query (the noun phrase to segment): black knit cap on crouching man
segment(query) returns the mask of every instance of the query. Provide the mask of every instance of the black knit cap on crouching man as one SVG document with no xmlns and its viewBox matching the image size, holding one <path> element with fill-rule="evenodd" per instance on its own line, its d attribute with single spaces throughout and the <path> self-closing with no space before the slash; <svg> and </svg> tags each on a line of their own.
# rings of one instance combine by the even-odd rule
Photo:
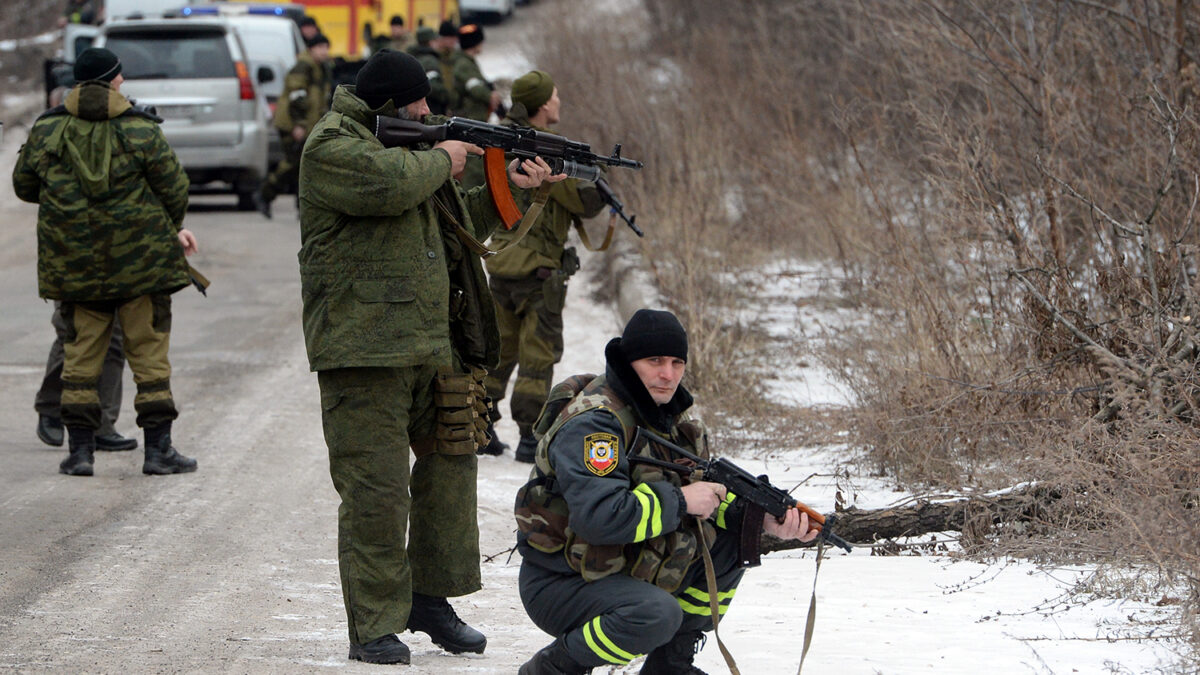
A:
<svg viewBox="0 0 1200 675">
<path fill-rule="evenodd" d="M 537 426 L 542 435 L 530 480 L 517 494 L 518 549 L 523 558 L 519 579 L 520 598 L 532 622 L 556 639 L 520 668 L 519 675 L 580 675 L 600 666 L 623 666 L 646 654 L 641 674 L 700 673 L 692 664 L 706 631 L 714 630 L 709 597 L 715 592 L 722 617 L 728 609 L 746 568 L 758 564 L 758 539 L 742 542 L 742 531 L 761 519 L 765 531 L 779 537 L 810 541 L 818 535 L 794 509 L 782 524 L 714 483 L 688 480 L 649 464 L 631 462 L 631 454 L 668 462 L 676 459 L 652 446 L 630 448 L 637 427 L 650 427 L 700 456 L 709 455 L 704 427 L 688 413 L 693 398 L 681 384 L 688 356 L 688 333 L 670 312 L 643 309 L 635 313 L 621 334 L 605 346 L 606 374 L 590 380 L 578 375 L 557 385 Z M 715 578 L 710 586 L 700 551 L 708 545 Z M 569 401 L 554 409 L 560 390 L 579 392 Z"/>
<path fill-rule="evenodd" d="M 499 351 L 493 304 L 478 254 L 463 243 L 467 236 L 483 241 L 502 223 L 485 187 L 467 193 L 452 177 L 479 148 L 457 141 L 387 148 L 373 135 L 377 116 L 419 118 L 427 113 L 428 79 L 415 57 L 401 52 L 381 49 L 364 64 L 353 86 L 337 87 L 331 109 L 312 130 L 302 153 L 299 192 L 302 247 L 299 256 L 303 301 L 302 320 L 310 368 L 318 373 L 324 436 L 328 449 L 331 479 L 341 499 L 338 514 L 338 562 L 350 644 L 349 659 L 379 663 L 409 663 L 410 651 L 397 635 L 407 630 L 425 632 L 448 653 L 484 653 L 488 639 L 459 618 L 449 600 L 481 589 L 477 507 L 477 447 L 487 442 L 482 427 L 472 420 L 487 413 L 482 381 L 485 367 L 495 362 Z M 543 160 L 509 165 L 508 180 L 523 193 L 545 181 L 561 181 Z"/>
</svg>

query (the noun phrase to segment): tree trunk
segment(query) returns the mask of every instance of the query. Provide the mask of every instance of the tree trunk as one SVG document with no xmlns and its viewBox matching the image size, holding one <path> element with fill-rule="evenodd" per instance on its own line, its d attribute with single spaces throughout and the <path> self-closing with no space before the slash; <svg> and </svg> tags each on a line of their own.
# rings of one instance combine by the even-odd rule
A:
<svg viewBox="0 0 1200 675">
<path fill-rule="evenodd" d="M 1029 485 L 1019 487 L 1003 493 L 933 502 L 921 501 L 909 506 L 872 510 L 862 510 L 852 507 L 834 514 L 833 532 L 852 543 L 865 544 L 904 537 L 912 537 L 934 532 L 955 531 L 981 536 L 995 523 L 1029 521 L 1037 519 L 1044 509 L 1062 496 L 1058 490 L 1047 486 Z M 793 540 L 780 540 L 764 534 L 762 552 L 767 552 L 814 546 L 815 543 L 803 543 Z"/>
</svg>

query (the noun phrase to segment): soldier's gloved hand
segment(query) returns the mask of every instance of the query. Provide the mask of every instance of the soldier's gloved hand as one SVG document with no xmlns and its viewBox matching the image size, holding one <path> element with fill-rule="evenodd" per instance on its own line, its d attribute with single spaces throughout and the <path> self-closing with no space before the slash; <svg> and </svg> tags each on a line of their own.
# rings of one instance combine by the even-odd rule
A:
<svg viewBox="0 0 1200 675">
<path fill-rule="evenodd" d="M 811 528 L 807 514 L 795 508 L 788 510 L 782 522 L 778 520 L 769 513 L 765 514 L 763 528 L 764 532 L 780 539 L 794 539 L 804 542 L 813 541 L 821 532 L 815 528 Z"/>
<path fill-rule="evenodd" d="M 434 145 L 434 149 L 441 149 L 447 153 L 451 160 L 451 176 L 456 177 L 460 175 L 465 168 L 466 160 L 468 154 L 480 155 L 484 154 L 483 149 L 476 145 L 459 141 L 447 140 L 438 143 Z"/>
<path fill-rule="evenodd" d="M 726 496 L 726 488 L 722 485 L 710 482 L 698 481 L 682 487 L 681 490 L 684 496 L 687 513 L 707 519 L 719 506 Z"/>
</svg>

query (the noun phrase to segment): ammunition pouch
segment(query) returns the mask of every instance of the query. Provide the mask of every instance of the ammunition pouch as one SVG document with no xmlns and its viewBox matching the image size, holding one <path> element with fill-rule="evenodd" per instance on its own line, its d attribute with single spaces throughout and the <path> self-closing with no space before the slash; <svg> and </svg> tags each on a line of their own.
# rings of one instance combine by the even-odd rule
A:
<svg viewBox="0 0 1200 675">
<path fill-rule="evenodd" d="M 566 502 L 563 498 L 553 493 L 554 478 L 550 476 L 537 475 L 519 489 L 514 510 L 519 531 L 526 536 L 526 542 L 535 549 L 547 553 L 555 553 L 562 550 L 567 540 L 566 532 L 568 528 L 569 513 Z"/>
<path fill-rule="evenodd" d="M 561 314 L 565 306 L 566 290 L 566 277 L 557 271 L 542 282 L 541 286 L 544 306 L 549 313 L 554 314 Z"/>
<path fill-rule="evenodd" d="M 487 369 L 468 365 L 469 372 L 460 373 L 448 368 L 440 369 L 434 381 L 434 400 L 436 412 L 436 448 L 438 453 L 449 455 L 475 454 L 477 449 L 486 445 L 489 441 L 486 431 L 490 417 L 487 394 L 483 384 Z"/>
<path fill-rule="evenodd" d="M 563 251 L 560 264 L 561 264 L 560 271 L 565 278 L 569 278 L 579 271 L 581 267 L 581 262 L 576 250 L 574 247 L 566 247 Z"/>
</svg>

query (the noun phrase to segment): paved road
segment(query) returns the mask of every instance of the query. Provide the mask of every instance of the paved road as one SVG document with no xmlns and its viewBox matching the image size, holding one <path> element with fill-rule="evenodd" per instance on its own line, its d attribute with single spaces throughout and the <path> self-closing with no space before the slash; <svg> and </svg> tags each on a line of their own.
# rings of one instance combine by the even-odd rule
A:
<svg viewBox="0 0 1200 675">
<path fill-rule="evenodd" d="M 175 295 L 172 341 L 173 389 L 182 411 L 173 435 L 179 451 L 199 459 L 198 473 L 154 478 L 140 474 L 141 452 L 98 453 L 94 478 L 66 477 L 56 472 L 64 451 L 41 444 L 35 436 L 32 403 L 52 336 L 51 306 L 36 298 L 36 207 L 16 201 L 6 177 L 0 189 L 0 281 L 0 613 L 0 669 L 65 672 L 162 671 L 287 672 L 333 668 L 376 673 L 379 668 L 347 663 L 345 623 L 336 569 L 336 495 L 328 478 L 315 375 L 308 372 L 299 320 L 298 226 L 290 199 L 277 200 L 275 220 L 231 210 L 229 196 L 196 197 L 185 222 L 199 237 L 201 251 L 191 261 L 214 282 L 206 299 L 190 288 Z M 502 556 L 484 564 L 485 590 L 455 603 L 464 619 L 485 629 L 491 641 L 484 657 L 448 657 L 422 636 L 406 635 L 417 665 L 405 672 L 511 672 L 548 639 L 527 621 L 515 592 L 516 562 Z M 511 499 L 528 470 L 505 457 L 481 461 L 481 544 L 485 556 L 505 551 L 512 543 Z M 141 437 L 134 425 L 132 380 L 127 370 L 125 402 L 118 430 Z M 22 131 L 10 128 L 0 153 L 0 167 L 9 172 Z M 581 325 L 616 324 L 608 310 L 580 305 Z M 516 32 L 516 26 L 488 30 L 497 37 Z"/>
</svg>

